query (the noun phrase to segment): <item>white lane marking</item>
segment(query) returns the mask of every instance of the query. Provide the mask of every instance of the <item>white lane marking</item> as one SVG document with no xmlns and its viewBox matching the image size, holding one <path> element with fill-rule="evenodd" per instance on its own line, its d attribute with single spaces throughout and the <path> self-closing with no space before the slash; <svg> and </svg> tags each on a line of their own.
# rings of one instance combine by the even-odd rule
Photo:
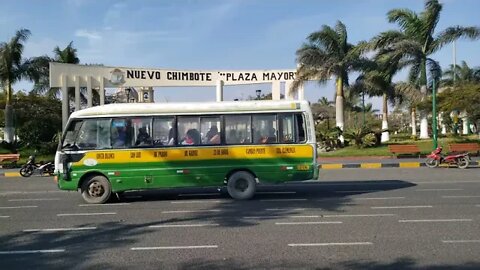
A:
<svg viewBox="0 0 480 270">
<path fill-rule="evenodd" d="M 7 207 L 0 207 L 0 209 L 15 209 L 30 208 L 36 208 L 39 206 L 9 206 Z"/>
<path fill-rule="evenodd" d="M 374 243 L 368 242 L 346 242 L 342 243 L 296 243 L 288 244 L 288 246 L 293 247 L 305 247 L 324 246 L 350 246 L 367 245 L 371 245 Z"/>
<path fill-rule="evenodd" d="M 40 194 L 57 193 L 65 193 L 65 191 L 9 191 L 7 192 L 0 192 L 0 196 L 11 195 L 29 194 Z"/>
<path fill-rule="evenodd" d="M 442 196 L 442 198 L 480 198 L 480 196 L 478 195 L 454 195 L 450 196 Z"/>
<path fill-rule="evenodd" d="M 322 216 L 326 218 L 335 217 L 382 217 L 393 216 L 397 216 L 394 214 L 335 214 L 333 215 L 324 215 Z"/>
<path fill-rule="evenodd" d="M 416 206 L 379 206 L 371 207 L 371 209 L 403 209 L 420 208 L 431 208 L 434 206 L 428 205 L 418 205 Z"/>
<path fill-rule="evenodd" d="M 65 231 L 77 231 L 90 230 L 94 230 L 98 228 L 96 227 L 78 227 L 76 228 L 57 228 L 39 229 L 27 229 L 22 231 L 25 232 L 48 232 Z"/>
<path fill-rule="evenodd" d="M 201 223 L 203 224 L 178 224 L 160 225 L 151 225 L 147 227 L 152 228 L 175 228 L 192 227 L 202 227 L 215 226 L 219 226 L 219 224 L 215 223 L 209 223 L 211 224 L 205 223 Z"/>
<path fill-rule="evenodd" d="M 179 194 L 178 196 L 182 197 L 195 196 L 217 196 L 222 194 L 220 193 L 198 193 L 194 194 Z"/>
<path fill-rule="evenodd" d="M 206 203 L 218 203 L 223 202 L 220 200 L 190 200 L 186 201 L 171 201 L 171 204 L 189 204 Z"/>
<path fill-rule="evenodd" d="M 275 215 L 267 215 L 263 216 L 246 216 L 242 218 L 247 219 L 258 219 L 275 218 L 318 218 L 321 216 L 317 215 L 289 215 L 285 216 Z"/>
<path fill-rule="evenodd" d="M 322 222 L 276 222 L 275 225 L 309 225 L 326 224 L 342 224 L 342 222 L 340 221 L 326 221 Z"/>
<path fill-rule="evenodd" d="M 41 198 L 33 199 L 35 198 L 32 198 L 28 199 L 13 199 L 7 200 L 11 202 L 18 201 L 56 201 L 61 199 L 57 198 Z"/>
<path fill-rule="evenodd" d="M 305 208 L 268 208 L 264 210 L 268 211 L 303 211 L 307 209 Z"/>
<path fill-rule="evenodd" d="M 256 194 L 295 194 L 298 192 L 292 191 L 273 191 L 269 192 L 256 192 Z"/>
<path fill-rule="evenodd" d="M 474 220 L 472 219 L 425 219 L 423 220 L 400 220 L 397 222 L 404 223 L 412 223 L 429 222 L 470 222 Z"/>
<path fill-rule="evenodd" d="M 98 206 L 115 206 L 130 205 L 130 203 L 111 203 L 107 204 L 80 204 L 77 206 L 81 207 Z"/>
<path fill-rule="evenodd" d="M 4 255 L 13 254 L 26 254 L 45 253 L 54 253 L 65 252 L 65 249 L 53 249 L 49 250 L 25 250 L 7 251 L 0 251 L 0 254 Z"/>
<path fill-rule="evenodd" d="M 443 243 L 480 243 L 480 240 L 442 240 Z"/>
<path fill-rule="evenodd" d="M 415 191 L 421 192 L 424 191 L 461 191 L 464 189 L 456 188 L 453 188 L 449 189 L 416 189 Z"/>
<path fill-rule="evenodd" d="M 377 190 L 379 189 L 375 190 L 353 190 L 337 191 L 333 191 L 336 193 L 363 193 L 372 192 L 383 191 L 382 190 Z"/>
<path fill-rule="evenodd" d="M 307 199 L 305 198 L 293 198 L 291 199 L 262 199 L 259 201 L 268 202 L 274 202 L 291 201 L 307 201 Z"/>
<path fill-rule="evenodd" d="M 405 197 L 367 197 L 365 198 L 354 198 L 354 200 L 382 200 L 399 199 L 405 199 Z"/>
<path fill-rule="evenodd" d="M 89 216 L 106 215 L 115 215 L 118 213 L 114 212 L 105 212 L 101 213 L 67 213 L 57 214 L 58 217 L 67 216 Z"/>
<path fill-rule="evenodd" d="M 169 250 L 188 249 L 201 249 L 218 248 L 218 246 L 216 245 L 204 245 L 200 246 L 169 246 L 149 247 L 137 247 L 131 248 L 129 249 L 133 251 L 150 250 Z"/>
<path fill-rule="evenodd" d="M 9 218 L 11 216 L 0 216 L 0 218 Z"/>
<path fill-rule="evenodd" d="M 167 211 L 163 211 L 160 213 L 166 214 L 183 213 L 191 213 L 212 212 L 220 212 L 221 210 L 216 209 L 213 209 L 209 210 L 181 210 Z"/>
</svg>

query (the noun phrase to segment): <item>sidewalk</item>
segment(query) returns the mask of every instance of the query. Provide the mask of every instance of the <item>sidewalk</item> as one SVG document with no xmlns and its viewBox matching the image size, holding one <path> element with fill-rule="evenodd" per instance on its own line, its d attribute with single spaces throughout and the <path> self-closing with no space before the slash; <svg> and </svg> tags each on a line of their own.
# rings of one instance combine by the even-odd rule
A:
<svg viewBox="0 0 480 270">
<path fill-rule="evenodd" d="M 425 167 L 424 163 L 426 158 L 395 158 L 388 156 L 366 156 L 362 157 L 322 157 L 318 158 L 318 162 L 320 165 L 320 169 L 334 169 L 357 168 L 369 169 L 382 168 L 414 168 Z M 471 161 L 469 167 L 478 167 L 479 163 L 480 157 L 471 157 Z M 440 167 L 448 167 L 448 164 L 441 164 Z"/>
</svg>

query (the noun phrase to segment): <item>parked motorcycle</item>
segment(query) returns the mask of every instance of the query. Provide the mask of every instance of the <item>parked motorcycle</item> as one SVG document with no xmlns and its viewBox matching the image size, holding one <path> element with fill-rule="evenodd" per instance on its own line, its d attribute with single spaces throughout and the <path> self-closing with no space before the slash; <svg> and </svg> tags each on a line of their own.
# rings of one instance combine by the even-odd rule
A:
<svg viewBox="0 0 480 270">
<path fill-rule="evenodd" d="M 438 147 L 427 156 L 425 163 L 427 167 L 433 168 L 437 167 L 442 163 L 454 164 L 458 166 L 458 168 L 464 169 L 468 167 L 470 163 L 470 158 L 468 153 L 453 154 L 443 155 L 442 154 L 442 147 Z"/>
<path fill-rule="evenodd" d="M 47 174 L 51 176 L 55 175 L 54 174 L 54 166 L 53 162 L 49 162 L 45 163 L 41 162 L 38 164 L 35 163 L 35 155 L 31 155 L 28 160 L 26 164 L 23 165 L 20 169 L 20 175 L 24 177 L 30 177 L 34 172 L 38 172 L 41 175 Z"/>
</svg>

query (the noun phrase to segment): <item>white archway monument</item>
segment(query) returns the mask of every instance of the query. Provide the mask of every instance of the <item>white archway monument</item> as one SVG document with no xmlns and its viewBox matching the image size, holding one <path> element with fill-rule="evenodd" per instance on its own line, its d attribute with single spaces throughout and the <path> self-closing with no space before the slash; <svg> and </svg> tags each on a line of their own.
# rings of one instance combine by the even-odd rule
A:
<svg viewBox="0 0 480 270">
<path fill-rule="evenodd" d="M 100 105 L 105 104 L 105 88 L 132 87 L 181 87 L 204 86 L 211 86 L 216 88 L 216 101 L 223 101 L 223 86 L 272 83 L 272 100 L 280 100 L 280 96 L 281 82 L 285 83 L 285 99 L 295 99 L 295 95 L 290 89 L 291 84 L 295 79 L 296 69 L 278 70 L 187 70 L 113 67 L 69 64 L 50 62 L 50 87 L 60 88 L 62 93 L 62 124 L 64 128 L 68 119 L 68 88 L 75 88 L 75 110 L 80 110 L 80 88 L 87 88 L 87 107 L 93 106 L 92 97 L 93 91 L 98 91 L 100 99 Z M 297 91 L 297 97 L 300 101 L 304 99 L 304 89 L 301 85 Z"/>
</svg>

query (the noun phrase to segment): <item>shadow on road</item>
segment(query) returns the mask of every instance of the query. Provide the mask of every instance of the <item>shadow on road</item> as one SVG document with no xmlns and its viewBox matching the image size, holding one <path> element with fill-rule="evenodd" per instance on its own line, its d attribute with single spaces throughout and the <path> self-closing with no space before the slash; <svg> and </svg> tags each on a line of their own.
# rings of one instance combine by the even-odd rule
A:
<svg viewBox="0 0 480 270">
<path fill-rule="evenodd" d="M 327 261 L 325 266 L 319 266 L 314 263 L 308 262 L 293 262 L 287 261 L 271 263 L 270 261 L 262 264 L 250 264 L 244 261 L 237 261 L 230 259 L 220 261 L 194 260 L 182 264 L 175 269 L 185 270 L 228 269 L 242 270 L 253 269 L 313 269 L 317 270 L 338 269 L 365 270 L 378 270 L 391 269 L 414 270 L 448 270 L 452 269 L 467 270 L 473 270 L 480 269 L 480 263 L 476 262 L 469 262 L 462 264 L 454 265 L 450 264 L 446 265 L 421 265 L 411 258 L 402 257 L 390 262 L 381 263 L 374 261 L 362 260 L 364 261 L 351 261 L 341 262 L 329 265 Z"/>
<path fill-rule="evenodd" d="M 211 222 L 225 228 L 235 228 L 259 225 L 261 221 L 292 215 L 304 214 L 301 209 L 313 210 L 317 213 L 328 212 L 342 212 L 345 206 L 356 205 L 350 195 L 394 190 L 411 187 L 415 184 L 399 180 L 379 181 L 359 181 L 350 182 L 329 182 L 302 184 L 291 184 L 259 187 L 259 194 L 249 201 L 233 201 L 223 192 L 219 194 L 216 189 L 191 189 L 135 192 L 127 192 L 129 196 L 142 195 L 137 199 L 126 199 L 133 204 L 169 200 L 183 201 L 195 199 L 200 201 L 201 209 L 208 210 L 203 212 L 180 213 L 173 216 L 158 214 L 158 220 L 150 222 L 144 222 L 137 220 L 106 222 L 102 223 L 94 222 L 83 223 L 80 227 L 97 227 L 97 229 L 65 233 L 60 232 L 36 233 L 20 232 L 5 234 L 0 237 L 1 251 L 60 249 L 66 249 L 63 253 L 19 255 L 0 255 L 0 261 L 3 269 L 51 269 L 118 268 L 119 264 L 112 266 L 107 264 L 95 265 L 103 256 L 107 256 L 113 252 L 130 252 L 129 249 L 153 232 L 158 233 L 158 229 L 150 229 L 149 225 L 199 223 Z M 244 269 L 285 268 L 294 269 L 315 266 L 291 264 L 287 262 L 275 265 L 264 265 L 242 266 L 246 263 L 228 259 L 220 261 L 193 261 L 181 265 L 179 269 Z M 399 269 L 417 269 L 412 261 L 404 260 L 387 265 L 380 265 L 373 262 L 366 264 L 362 262 L 347 262 L 343 267 L 351 269 L 380 269 L 399 266 Z M 210 204 L 201 204 L 201 200 L 206 200 L 204 196 L 194 196 L 195 192 L 206 193 L 210 192 L 215 194 L 206 198 L 221 198 L 220 203 Z M 258 216 L 262 219 L 247 219 L 246 216 Z M 178 194 L 188 194 L 193 196 L 183 197 Z M 464 269 L 472 269 L 476 268 L 466 265 Z M 129 259 L 124 259 L 127 264 Z M 66 226 L 61 224 L 57 227 Z M 132 212 L 130 216 L 136 214 Z"/>
</svg>

